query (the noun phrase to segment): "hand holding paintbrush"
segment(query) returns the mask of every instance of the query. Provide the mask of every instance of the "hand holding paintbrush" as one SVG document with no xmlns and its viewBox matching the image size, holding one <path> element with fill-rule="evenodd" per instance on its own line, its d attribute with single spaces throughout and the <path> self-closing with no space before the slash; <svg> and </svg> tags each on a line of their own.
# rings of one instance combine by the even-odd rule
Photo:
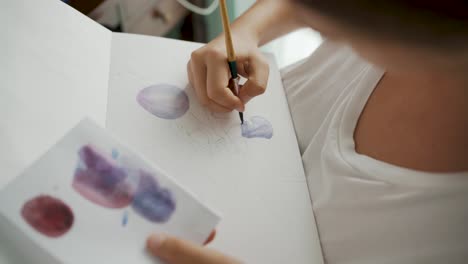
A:
<svg viewBox="0 0 468 264">
<path fill-rule="evenodd" d="M 191 58 L 187 66 L 188 75 L 190 83 L 194 90 L 197 97 L 201 104 L 213 112 L 230 112 L 234 110 L 243 112 L 247 103 L 253 98 L 265 92 L 268 80 L 269 72 L 269 66 L 267 61 L 258 46 L 260 42 L 257 35 L 257 29 L 250 24 L 248 19 L 240 18 L 230 27 L 224 0 L 221 2 L 221 8 L 226 34 L 224 34 L 192 53 Z M 238 85 L 238 80 L 236 76 L 246 77 L 247 81 L 241 86 Z M 234 53 L 233 41 L 236 45 Z"/>
</svg>

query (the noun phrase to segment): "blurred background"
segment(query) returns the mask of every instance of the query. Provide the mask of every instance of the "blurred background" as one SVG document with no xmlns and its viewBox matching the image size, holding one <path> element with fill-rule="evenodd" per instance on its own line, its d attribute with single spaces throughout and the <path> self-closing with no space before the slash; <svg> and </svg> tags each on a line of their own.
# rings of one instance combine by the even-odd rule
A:
<svg viewBox="0 0 468 264">
<path fill-rule="evenodd" d="M 99 23 L 116 32 L 124 32 L 166 37 L 207 43 L 221 33 L 222 27 L 217 0 L 85 0 L 63 0 L 67 3 Z M 280 67 L 285 66 L 306 57 L 318 47 L 322 40 L 318 33 L 308 29 L 304 29 L 292 33 L 268 44 L 263 49 L 274 54 Z M 227 0 L 230 16 L 232 20 L 239 16 L 253 4 L 256 0 Z"/>
</svg>

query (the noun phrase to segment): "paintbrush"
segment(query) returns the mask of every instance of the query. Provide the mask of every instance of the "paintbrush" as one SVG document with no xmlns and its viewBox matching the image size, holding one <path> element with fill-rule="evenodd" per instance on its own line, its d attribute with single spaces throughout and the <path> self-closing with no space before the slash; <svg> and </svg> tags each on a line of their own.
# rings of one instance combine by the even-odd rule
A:
<svg viewBox="0 0 468 264">
<path fill-rule="evenodd" d="M 228 58 L 228 63 L 231 75 L 228 86 L 234 94 L 234 95 L 239 96 L 239 78 L 237 70 L 236 56 L 235 53 L 232 39 L 230 27 L 230 22 L 226 2 L 226 0 L 220 0 L 220 9 L 223 26 L 224 31 L 225 35 L 225 41 Z M 239 115 L 242 125 L 244 122 L 243 113 L 239 111 Z"/>
</svg>

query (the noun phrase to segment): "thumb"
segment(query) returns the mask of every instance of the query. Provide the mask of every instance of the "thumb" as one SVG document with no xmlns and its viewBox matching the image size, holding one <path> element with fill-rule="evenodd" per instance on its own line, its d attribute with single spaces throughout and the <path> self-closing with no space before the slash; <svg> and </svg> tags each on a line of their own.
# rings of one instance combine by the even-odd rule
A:
<svg viewBox="0 0 468 264">
<path fill-rule="evenodd" d="M 255 53 L 250 56 L 248 61 L 241 60 L 243 67 L 240 67 L 239 72 L 240 74 L 248 79 L 240 91 L 239 97 L 244 104 L 251 100 L 252 98 L 262 94 L 266 91 L 266 89 L 269 77 L 269 66 L 268 62 L 261 53 Z"/>
<path fill-rule="evenodd" d="M 159 234 L 157 235 L 152 235 L 147 242 L 147 248 L 153 255 L 170 264 L 214 264 L 223 263 L 229 264 L 238 262 L 233 262 L 227 257 L 213 250 L 202 247 L 190 242 L 182 240 L 163 234 Z"/>
</svg>

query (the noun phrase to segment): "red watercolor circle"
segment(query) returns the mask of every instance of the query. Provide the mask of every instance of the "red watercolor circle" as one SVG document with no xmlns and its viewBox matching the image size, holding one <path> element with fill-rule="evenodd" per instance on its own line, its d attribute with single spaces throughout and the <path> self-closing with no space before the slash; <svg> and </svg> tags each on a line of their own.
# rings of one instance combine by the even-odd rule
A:
<svg viewBox="0 0 468 264">
<path fill-rule="evenodd" d="M 74 221 L 74 216 L 71 208 L 62 201 L 48 195 L 40 195 L 26 202 L 21 209 L 21 214 L 24 220 L 38 232 L 46 236 L 54 238 L 62 236 L 70 230 Z"/>
</svg>

